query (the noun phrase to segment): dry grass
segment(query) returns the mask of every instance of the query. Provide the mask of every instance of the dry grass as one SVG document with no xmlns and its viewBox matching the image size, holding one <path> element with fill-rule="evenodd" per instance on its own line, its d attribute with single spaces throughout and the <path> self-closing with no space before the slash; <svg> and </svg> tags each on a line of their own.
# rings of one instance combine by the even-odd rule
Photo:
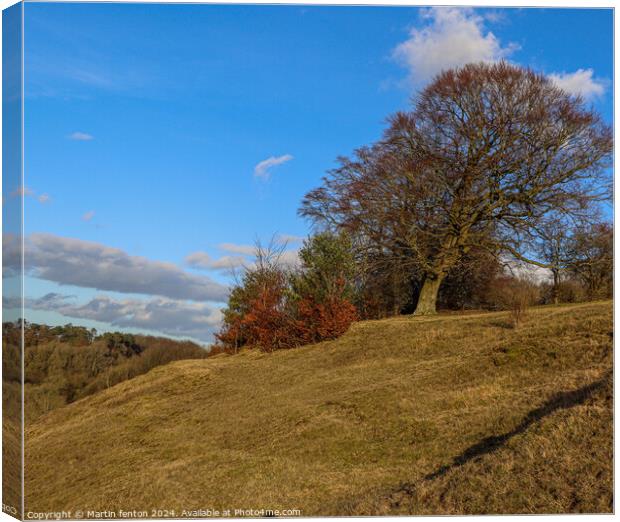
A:
<svg viewBox="0 0 620 522">
<path fill-rule="evenodd" d="M 182 509 L 301 509 L 303 515 L 418 513 L 493 513 L 610 512 L 612 508 L 612 437 L 610 372 L 612 365 L 612 305 L 608 303 L 533 308 L 521 329 L 510 328 L 509 313 L 423 318 L 406 317 L 358 323 L 339 340 L 272 354 L 249 352 L 204 360 L 175 362 L 42 416 L 26 432 L 26 511 L 168 509 L 182 517 Z"/>
</svg>

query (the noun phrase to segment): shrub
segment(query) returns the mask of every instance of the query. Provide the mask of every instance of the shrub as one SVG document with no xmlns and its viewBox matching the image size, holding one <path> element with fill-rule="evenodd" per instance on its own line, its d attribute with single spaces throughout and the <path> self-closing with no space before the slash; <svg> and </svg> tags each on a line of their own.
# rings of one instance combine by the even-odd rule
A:
<svg viewBox="0 0 620 522">
<path fill-rule="evenodd" d="M 300 344 L 308 344 L 337 338 L 346 332 L 352 323 L 358 319 L 357 309 L 351 302 L 344 297 L 344 282 L 332 295 L 326 296 L 322 302 L 317 302 L 313 297 L 304 297 L 297 303 L 297 334 Z"/>
<path fill-rule="evenodd" d="M 539 288 L 534 282 L 527 279 L 508 276 L 503 276 L 496 279 L 490 293 L 490 298 L 495 308 L 510 311 L 511 320 L 515 328 L 519 326 L 524 320 L 527 314 L 527 308 L 536 303 L 539 298 Z"/>
<path fill-rule="evenodd" d="M 232 291 L 225 311 L 222 330 L 215 336 L 221 346 L 217 351 L 237 352 L 243 346 L 255 346 L 266 352 L 335 338 L 343 334 L 357 317 L 357 311 L 352 303 L 354 262 L 346 236 L 321 233 L 306 241 L 299 254 L 302 266 L 297 270 L 286 270 L 279 261 L 279 252 L 270 248 L 265 250 L 258 246 L 255 265 L 246 269 L 239 284 Z"/>
<path fill-rule="evenodd" d="M 317 303 L 322 303 L 339 296 L 350 301 L 354 299 L 355 290 L 353 282 L 356 270 L 356 266 L 352 251 L 351 242 L 344 233 L 321 232 L 305 240 L 299 254 L 301 265 L 297 273 L 293 275 L 292 280 L 293 291 L 299 296 L 310 299 Z"/>
<path fill-rule="evenodd" d="M 231 347 L 224 344 L 220 342 L 211 346 L 208 352 L 208 357 L 213 357 L 217 355 L 224 354 L 230 355 L 235 352 Z"/>
<path fill-rule="evenodd" d="M 276 271 L 270 280 L 269 285 L 265 285 L 259 289 L 257 296 L 251 300 L 249 310 L 241 319 L 240 324 L 243 334 L 249 344 L 256 345 L 266 351 L 291 347 L 297 344 L 293 335 L 294 329 L 293 323 L 286 294 L 287 289 L 286 282 L 286 274 L 282 271 Z"/>
<path fill-rule="evenodd" d="M 540 285 L 541 295 L 541 302 L 544 304 L 554 304 L 554 297 L 557 297 L 557 302 L 562 303 L 573 303 L 582 302 L 587 300 L 587 292 L 582 283 L 574 278 L 560 280 L 555 291 L 555 293 L 551 283 L 544 283 Z"/>
<path fill-rule="evenodd" d="M 512 321 L 515 328 L 521 324 L 526 315 L 528 306 L 532 304 L 531 296 L 527 289 L 520 285 L 517 285 L 511 292 L 510 309 Z"/>
<path fill-rule="evenodd" d="M 292 290 L 296 299 L 295 317 L 296 321 L 296 336 L 300 344 L 313 343 L 336 338 L 346 332 L 352 322 L 358 319 L 357 310 L 353 303 L 355 296 L 354 278 L 356 270 L 350 239 L 343 233 L 336 234 L 328 232 L 322 232 L 311 237 L 304 242 L 299 254 L 301 262 L 300 270 L 292 278 Z"/>
<path fill-rule="evenodd" d="M 227 307 L 223 312 L 224 317 L 222 330 L 216 335 L 217 341 L 233 351 L 247 345 L 255 345 L 265 350 L 288 347 L 294 344 L 290 338 L 290 331 L 294 329 L 290 318 L 288 293 L 288 275 L 283 267 L 278 264 L 279 256 L 272 251 L 262 249 L 258 245 L 255 265 L 245 270 L 240 283 L 231 292 Z"/>
</svg>

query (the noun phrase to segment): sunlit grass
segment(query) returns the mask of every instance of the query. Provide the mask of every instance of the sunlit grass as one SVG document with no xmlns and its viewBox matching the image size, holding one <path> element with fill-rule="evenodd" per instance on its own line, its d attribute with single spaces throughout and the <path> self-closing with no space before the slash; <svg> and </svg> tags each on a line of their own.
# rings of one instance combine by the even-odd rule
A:
<svg viewBox="0 0 620 522">
<path fill-rule="evenodd" d="M 597 303 L 532 309 L 517 330 L 506 312 L 413 318 L 407 317 L 357 323 L 339 340 L 270 354 L 253 351 L 171 363 L 45 415 L 29 426 L 26 436 L 26 510 L 92 509 L 174 509 L 179 517 L 182 509 L 301 509 L 303 515 L 387 514 L 391 513 L 608 512 L 612 509 L 612 424 L 610 370 L 612 366 L 612 303 Z"/>
</svg>

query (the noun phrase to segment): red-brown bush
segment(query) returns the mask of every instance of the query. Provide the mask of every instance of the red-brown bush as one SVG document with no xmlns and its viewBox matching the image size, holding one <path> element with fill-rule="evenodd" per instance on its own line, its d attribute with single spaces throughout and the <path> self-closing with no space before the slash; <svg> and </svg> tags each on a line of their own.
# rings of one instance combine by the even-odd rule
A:
<svg viewBox="0 0 620 522">
<path fill-rule="evenodd" d="M 291 272 L 284 269 L 278 261 L 278 256 L 268 251 L 257 251 L 257 265 L 245 271 L 242 281 L 231 292 L 227 308 L 224 312 L 224 322 L 222 330 L 215 336 L 226 352 L 235 352 L 243 346 L 253 346 L 265 351 L 289 348 L 336 338 L 344 333 L 357 318 L 357 311 L 350 298 L 352 290 L 346 275 L 352 261 L 347 257 L 346 240 L 324 234 L 316 236 L 306 244 L 300 253 L 302 264 L 300 270 Z"/>
<path fill-rule="evenodd" d="M 297 305 L 297 335 L 301 344 L 308 344 L 326 340 L 334 339 L 345 333 L 353 322 L 358 319 L 357 309 L 352 303 L 342 296 L 342 287 L 339 293 L 329 297 L 323 302 L 317 302 L 311 297 L 302 298 Z"/>
</svg>

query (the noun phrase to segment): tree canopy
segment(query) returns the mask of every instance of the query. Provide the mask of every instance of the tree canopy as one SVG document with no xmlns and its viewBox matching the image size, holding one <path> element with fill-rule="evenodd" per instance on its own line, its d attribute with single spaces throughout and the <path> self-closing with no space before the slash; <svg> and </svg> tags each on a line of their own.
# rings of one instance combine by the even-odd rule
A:
<svg viewBox="0 0 620 522">
<path fill-rule="evenodd" d="M 610 179 L 607 171 L 613 146 L 612 131 L 584 101 L 561 90 L 549 79 L 528 69 L 502 62 L 493 64 L 471 64 L 442 73 L 414 99 L 411 111 L 397 113 L 389 118 L 389 125 L 380 141 L 356 150 L 352 158 L 341 157 L 339 167 L 329 172 L 322 185 L 305 196 L 299 213 L 323 228 L 347 231 L 359 254 L 367 259 L 379 258 L 406 267 L 421 280 L 416 314 L 435 313 L 438 288 L 448 272 L 473 248 L 487 250 L 496 256 L 509 255 L 526 262 L 549 266 L 543 261 L 535 259 L 527 247 L 537 228 L 551 213 L 576 216 L 588 214 L 593 203 L 609 196 Z"/>
</svg>

